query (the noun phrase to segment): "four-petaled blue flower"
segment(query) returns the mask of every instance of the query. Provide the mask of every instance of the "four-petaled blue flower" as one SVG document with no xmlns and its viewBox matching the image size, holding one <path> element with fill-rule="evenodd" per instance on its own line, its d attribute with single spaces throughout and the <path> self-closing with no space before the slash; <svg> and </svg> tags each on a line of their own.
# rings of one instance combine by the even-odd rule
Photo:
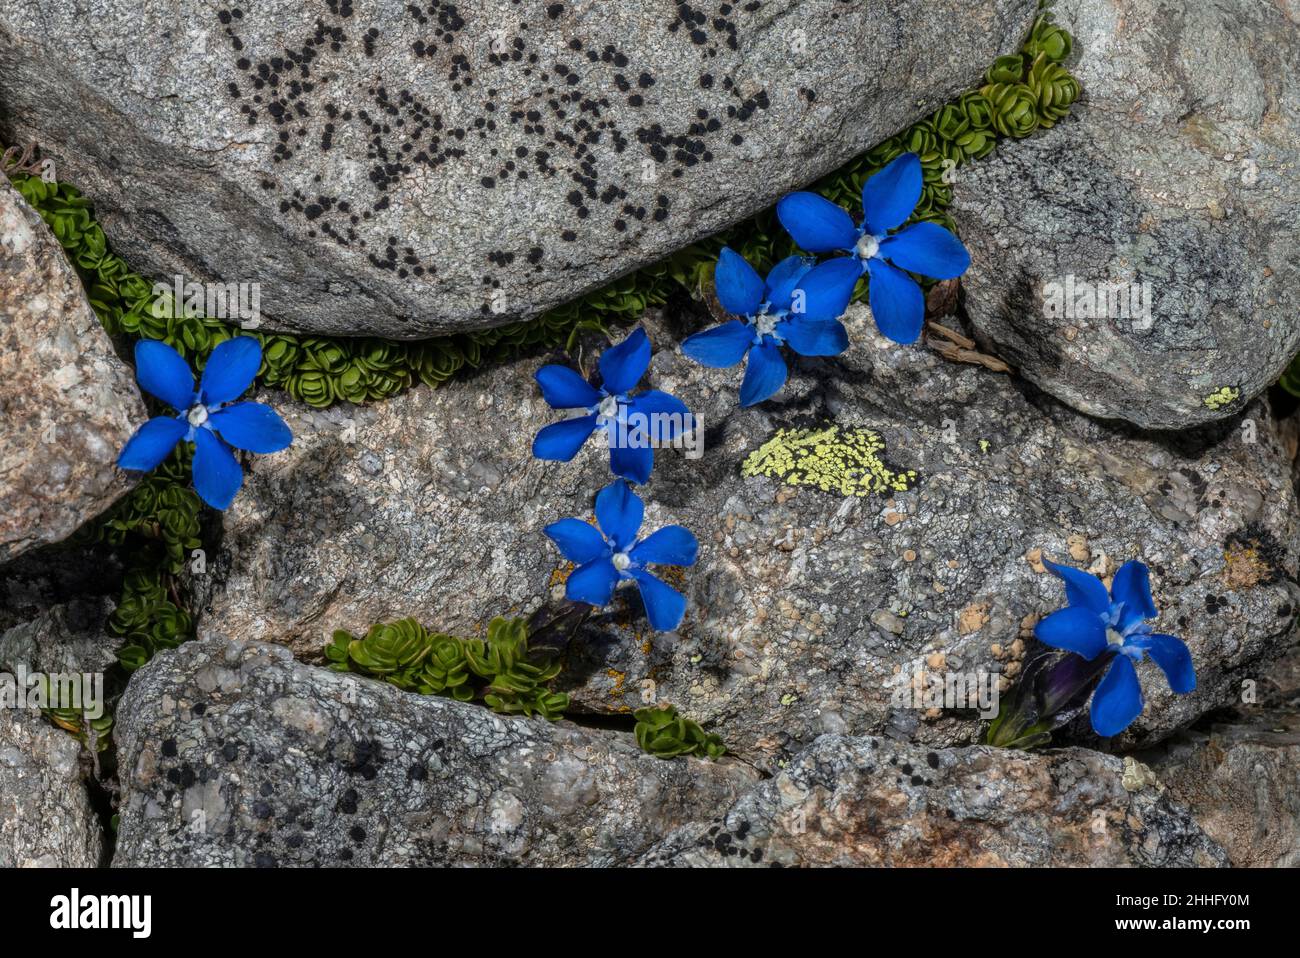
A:
<svg viewBox="0 0 1300 958">
<path fill-rule="evenodd" d="M 684 354 L 705 366 L 724 369 L 749 357 L 740 393 L 740 404 L 747 407 L 769 398 L 781 388 L 788 374 L 780 348 L 783 343 L 802 356 L 837 355 L 848 347 L 847 333 L 838 319 L 847 306 L 853 289 L 809 281 L 812 262 L 793 255 L 774 266 L 764 282 L 745 259 L 729 248 L 722 249 L 715 270 L 715 285 L 719 302 L 731 314 L 741 317 L 687 338 L 681 347 Z"/>
<path fill-rule="evenodd" d="M 1103 654 L 1114 658 L 1093 696 L 1091 708 L 1092 728 L 1103 738 L 1117 735 L 1130 725 L 1143 710 L 1143 698 L 1135 666 L 1147 654 L 1162 669 L 1174 693 L 1190 693 L 1197 685 L 1190 652 L 1181 638 L 1152 632 L 1146 621 L 1158 615 L 1151 594 L 1147 567 L 1139 561 L 1128 561 L 1115 573 L 1109 595 L 1101 580 L 1087 572 L 1049 562 L 1043 563 L 1065 582 L 1069 606 L 1050 615 L 1035 626 L 1035 636 L 1047 645 L 1073 652 L 1090 661 Z"/>
<path fill-rule="evenodd" d="M 174 408 L 178 415 L 153 417 L 138 428 L 118 457 L 120 468 L 147 472 L 160 464 L 181 440 L 195 442 L 192 473 L 196 493 L 215 509 L 227 509 L 243 483 L 242 469 L 227 445 L 259 454 L 281 451 L 292 443 L 292 433 L 274 410 L 263 404 L 251 401 L 232 403 L 249 388 L 261 364 L 261 346 L 255 338 L 240 337 L 220 343 L 210 354 L 197 390 L 188 364 L 174 348 L 158 340 L 139 340 L 135 346 L 136 374 L 141 388 Z"/>
<path fill-rule="evenodd" d="M 649 565 L 691 566 L 696 562 L 698 543 L 690 531 L 678 525 L 665 526 L 639 541 L 637 535 L 643 521 L 644 507 L 642 501 L 624 481 L 616 480 L 599 491 L 594 508 L 600 529 L 576 518 L 563 519 L 546 527 L 544 531 L 557 545 L 565 558 L 577 565 L 567 579 L 566 594 L 568 599 L 600 607 L 608 605 L 616 587 L 623 579 L 635 580 L 651 627 L 660 631 L 672 631 L 680 624 L 686 605 L 685 597 L 646 570 Z"/>
<path fill-rule="evenodd" d="M 863 222 L 857 226 L 847 211 L 811 191 L 789 194 L 777 203 L 777 217 L 799 246 L 811 253 L 848 252 L 850 256 L 831 259 L 816 266 L 804 280 L 804 284 L 818 289 L 828 303 L 843 298 L 846 305 L 861 274 L 869 273 L 869 303 L 879 330 L 891 340 L 906 345 L 919 339 L 926 309 L 921 288 L 904 270 L 936 279 L 959 277 L 969 266 L 969 255 L 960 240 L 944 227 L 923 220 L 891 234 L 911 216 L 920 198 L 924 179 L 918 155 L 906 152 L 865 181 L 862 192 Z"/>
<path fill-rule="evenodd" d="M 653 464 L 653 443 L 671 441 L 694 426 L 685 403 L 660 390 L 647 390 L 634 396 L 627 395 L 643 376 L 650 362 L 651 346 L 643 329 L 637 329 L 620 343 L 604 351 L 599 359 L 602 387 L 595 388 L 574 371 L 562 365 L 545 365 L 535 374 L 545 400 L 554 409 L 585 409 L 587 414 L 546 426 L 538 432 L 533 443 L 533 455 L 541 460 L 570 461 L 596 429 L 604 430 L 609 442 L 611 472 L 641 485 L 649 480 Z"/>
</svg>

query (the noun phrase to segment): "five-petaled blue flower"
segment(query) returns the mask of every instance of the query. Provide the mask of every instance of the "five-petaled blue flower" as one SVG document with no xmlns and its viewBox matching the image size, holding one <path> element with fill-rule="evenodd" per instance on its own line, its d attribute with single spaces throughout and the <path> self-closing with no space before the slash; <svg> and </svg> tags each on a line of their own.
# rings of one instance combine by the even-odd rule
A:
<svg viewBox="0 0 1300 958">
<path fill-rule="evenodd" d="M 209 356 L 197 390 L 188 364 L 174 348 L 158 340 L 138 340 L 135 350 L 137 380 L 144 390 L 176 409 L 178 415 L 153 417 L 138 428 L 119 455 L 118 464 L 123 469 L 148 471 L 160 464 L 181 440 L 195 443 L 192 472 L 196 494 L 216 509 L 227 509 L 243 482 L 243 470 L 226 444 L 258 454 L 281 451 L 292 443 L 292 433 L 274 410 L 263 404 L 251 401 L 232 403 L 249 388 L 261 364 L 261 346 L 255 338 L 240 337 L 220 343 Z"/>
<path fill-rule="evenodd" d="M 719 302 L 731 314 L 741 317 L 687 338 L 681 347 L 684 354 L 705 366 L 720 368 L 734 365 L 749 356 L 740 394 L 740 405 L 749 407 L 770 397 L 783 387 L 788 371 L 779 346 L 787 345 L 797 354 L 805 356 L 837 355 L 848 346 L 847 332 L 837 318 L 844 313 L 853 289 L 808 282 L 812 262 L 793 255 L 774 266 L 764 282 L 742 256 L 724 247 L 715 268 L 715 285 Z"/>
<path fill-rule="evenodd" d="M 1143 709 L 1143 697 L 1134 665 L 1146 654 L 1162 669 L 1174 693 L 1190 693 L 1197 685 L 1190 652 L 1181 638 L 1152 632 L 1146 621 L 1158 615 L 1151 594 L 1147 567 L 1139 561 L 1128 561 L 1115 573 L 1109 595 L 1101 580 L 1087 572 L 1049 562 L 1043 563 L 1065 582 L 1069 606 L 1050 615 L 1035 626 L 1035 637 L 1051 646 L 1073 652 L 1090 661 L 1101 655 L 1110 655 L 1113 660 L 1092 697 L 1091 720 L 1094 731 L 1103 738 L 1117 735 L 1130 725 Z"/>
<path fill-rule="evenodd" d="M 624 481 L 616 480 L 600 491 L 596 497 L 595 510 L 599 530 L 587 522 L 574 518 L 563 519 L 546 527 L 544 531 L 557 545 L 565 558 L 577 565 L 567 579 L 566 594 L 568 599 L 596 606 L 608 606 L 616 586 L 624 579 L 635 580 L 650 624 L 658 631 L 672 631 L 680 624 L 686 605 L 685 597 L 646 570 L 647 565 L 691 566 L 696 562 L 698 543 L 690 531 L 678 525 L 665 526 L 639 541 L 637 535 L 643 520 L 644 508 L 642 501 Z"/>
<path fill-rule="evenodd" d="M 830 259 L 813 268 L 803 284 L 817 288 L 828 303 L 842 296 L 846 305 L 861 274 L 869 273 L 869 304 L 878 327 L 885 336 L 901 344 L 914 343 L 920 336 L 925 314 L 924 296 L 918 284 L 903 270 L 941 280 L 959 276 L 969 267 L 970 257 L 960 240 L 944 227 L 923 220 L 891 234 L 911 216 L 921 196 L 923 181 L 921 163 L 916 154 L 904 153 L 867 180 L 862 190 L 863 222 L 857 226 L 847 211 L 821 196 L 810 192 L 791 193 L 777 203 L 778 219 L 800 247 L 812 253 L 849 252 L 850 256 Z"/>
<path fill-rule="evenodd" d="M 596 429 L 604 430 L 609 443 L 611 472 L 638 484 L 648 482 L 653 464 L 653 447 L 656 442 L 669 442 L 693 428 L 693 420 L 683 402 L 660 390 L 647 390 L 634 396 L 627 395 L 643 377 L 651 358 L 651 347 L 643 328 L 638 328 L 621 343 L 603 351 L 598 363 L 603 385 L 598 390 L 567 366 L 545 365 L 535 374 L 546 402 L 555 409 L 585 409 L 587 414 L 546 426 L 538 432 L 533 443 L 533 455 L 541 460 L 570 461 Z"/>
</svg>

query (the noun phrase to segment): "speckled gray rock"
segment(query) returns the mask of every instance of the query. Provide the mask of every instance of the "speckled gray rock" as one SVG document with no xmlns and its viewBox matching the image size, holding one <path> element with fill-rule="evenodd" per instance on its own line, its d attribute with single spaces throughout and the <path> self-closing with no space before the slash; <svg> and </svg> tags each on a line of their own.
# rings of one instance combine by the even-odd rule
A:
<svg viewBox="0 0 1300 958">
<path fill-rule="evenodd" d="M 105 510 L 135 483 L 113 465 L 119 451 L 146 414 L 129 368 L 119 360 L 85 297 L 84 289 L 52 233 L 4 177 L 0 176 L 0 327 L 0 501 L 0 564 L 39 544 L 60 541 L 88 519 Z"/>
<path fill-rule="evenodd" d="M 47 723 L 38 712 L 0 707 L 0 868 L 29 867 L 96 867 L 100 862 L 103 837 L 101 825 L 92 807 L 82 776 L 79 744 L 71 736 Z"/>
<path fill-rule="evenodd" d="M 1236 867 L 1300 867 L 1300 649 L 1292 651 L 1265 679 L 1242 689 L 1252 701 L 1187 730 L 1141 756 L 1175 800 L 1186 806 L 1204 830 L 1222 845 Z"/>
<path fill-rule="evenodd" d="M 1224 851 L 1200 830 L 1187 811 L 1151 786 L 1134 781 L 1119 758 L 1076 748 L 1040 754 L 983 747 L 934 751 L 875 738 L 826 735 L 772 779 L 763 782 L 713 823 L 687 825 L 645 854 L 640 865 L 655 866 L 1042 866 L 1219 866 L 1227 863 Z"/>
<path fill-rule="evenodd" d="M 1256 403 L 1239 424 L 1165 443 L 1107 427 L 1042 397 L 1031 399 L 1009 378 L 883 341 L 861 309 L 852 310 L 851 348 L 836 360 L 799 361 L 781 396 L 757 408 L 737 409 L 738 370 L 705 370 L 666 347 L 654 356 L 648 381 L 686 401 L 707 427 L 703 458 L 661 449 L 648 487 L 646 529 L 681 522 L 701 543 L 699 564 L 672 579 L 691 600 L 678 634 L 653 634 L 632 591 L 623 590 L 570 648 L 565 680 L 581 708 L 618 713 L 665 700 L 719 733 L 742 757 L 771 768 L 825 732 L 898 734 L 936 745 L 967 744 L 980 728 L 973 711 L 935 708 L 908 693 L 912 678 L 1007 682 L 1018 672 L 1034 619 L 1065 604 L 1061 583 L 1037 565 L 1040 555 L 1110 573 L 1129 557 L 1150 563 L 1161 626 L 1188 640 L 1201 684 L 1193 695 L 1174 696 L 1150 662 L 1141 668 L 1149 706 L 1121 745 L 1154 740 L 1235 699 L 1238 680 L 1292 636 L 1300 595 L 1295 583 L 1300 535 L 1290 469 L 1265 406 Z M 568 465 L 532 459 L 529 446 L 536 429 L 554 420 L 531 377 L 543 358 L 504 365 L 437 390 L 419 389 L 376 406 L 319 411 L 277 400 L 296 437 L 290 451 L 251 463 L 245 488 L 225 516 L 222 547 L 197 585 L 203 594 L 199 633 L 282 642 L 304 656 L 318 656 L 330 632 L 413 615 L 430 627 L 470 634 L 494 615 L 526 612 L 559 593 L 568 569 L 541 531 L 563 516 L 589 516 L 594 493 L 609 480 L 607 454 L 593 443 Z M 920 473 L 910 491 L 852 497 L 740 473 L 740 464 L 781 426 L 826 422 L 877 431 L 883 463 Z M 648 322 L 653 343 L 672 347 L 700 318 L 654 314 Z"/>
<path fill-rule="evenodd" d="M 646 0 L 491 0 L 423 5 L 272 0 L 243 8 L 193 0 L 9 0 L 0 13 L 0 134 L 14 143 L 37 139 L 67 177 L 91 195 L 107 234 L 147 275 L 261 284 L 260 308 L 269 323 L 291 329 L 410 337 L 491 326 L 546 310 L 746 216 L 876 144 L 971 86 L 994 56 L 1016 49 L 1034 16 L 1035 0 L 773 0 L 709 5 Z"/>
<path fill-rule="evenodd" d="M 121 643 L 120 639 L 106 634 L 105 625 L 116 604 L 104 597 L 86 596 L 47 609 L 33 619 L 0 632 L 0 668 L 14 669 L 20 664 L 29 669 L 47 672 L 75 672 L 88 673 L 103 672 L 116 662 L 115 650 Z"/>
<path fill-rule="evenodd" d="M 1176 429 L 1236 414 L 1274 380 L 1300 348 L 1300 128 L 1300 42 L 1294 12 L 1283 5 L 1253 2 L 1166 4 L 1151 0 L 1062 0 L 1051 8 L 1076 39 L 1071 65 L 1085 92 L 1067 120 L 1026 140 L 1005 143 L 986 161 L 963 168 L 954 190 L 953 214 L 973 258 L 963 286 L 977 337 L 1037 385 L 1083 411 L 1157 429 Z M 1115 283 L 1124 295 L 1090 317 L 1086 305 L 1102 284 Z"/>
<path fill-rule="evenodd" d="M 628 863 L 672 829 L 727 807 L 759 779 L 754 771 L 736 760 L 659 760 L 641 752 L 630 734 L 529 719 L 499 717 L 483 706 L 404 692 L 386 684 L 296 663 L 284 647 L 198 640 L 158 656 L 133 676 L 122 701 L 116 726 L 123 800 L 114 865 L 611 865 Z"/>
</svg>

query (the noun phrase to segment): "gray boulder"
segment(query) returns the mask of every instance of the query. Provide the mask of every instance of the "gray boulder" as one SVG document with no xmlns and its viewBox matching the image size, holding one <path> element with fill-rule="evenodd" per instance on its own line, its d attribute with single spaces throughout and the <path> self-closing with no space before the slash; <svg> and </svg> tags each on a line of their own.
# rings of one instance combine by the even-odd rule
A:
<svg viewBox="0 0 1300 958">
<path fill-rule="evenodd" d="M 1075 34 L 1071 68 L 1085 91 L 1066 120 L 1025 140 L 1003 143 L 988 160 L 962 169 L 954 188 L 953 214 L 973 261 L 962 283 L 977 338 L 1034 383 L 1083 412 L 1155 429 L 1177 429 L 1236 415 L 1278 376 L 1300 349 L 1300 262 L 1296 257 L 1300 201 L 1295 172 L 1300 161 L 1300 45 L 1293 16 L 1279 5 L 1248 2 L 1166 5 L 1155 0 L 1061 0 L 1052 7 L 1058 21 Z"/>
<path fill-rule="evenodd" d="M 483 706 L 404 692 L 382 683 L 296 663 L 284 647 L 198 640 L 161 654 L 133 676 L 121 703 L 116 730 L 123 794 L 115 866 L 473 865 L 613 865 L 629 863 L 672 829 L 728 806 L 759 779 L 753 770 L 735 760 L 657 759 L 640 752 L 630 732 L 597 731 L 539 719 L 501 718 Z"/>
<path fill-rule="evenodd" d="M 48 608 L 31 620 L 0 632 L 0 667 L 11 670 L 20 665 L 30 669 L 46 672 L 69 672 L 90 673 L 103 672 L 116 663 L 115 650 L 122 640 L 106 634 L 105 625 L 114 608 L 114 602 L 104 597 L 85 596 Z"/>
<path fill-rule="evenodd" d="M 39 141 L 62 173 L 93 198 L 107 235 L 147 276 L 259 284 L 259 311 L 278 329 L 410 338 L 489 327 L 547 310 L 743 218 L 886 138 L 970 87 L 995 56 L 1016 50 L 1035 15 L 1035 0 L 757 0 L 712 7 L 655 0 L 482 0 L 476 3 L 362 4 L 278 0 L 242 7 L 187 0 L 9 0 L 0 12 L 0 135 L 13 142 Z"/>
<path fill-rule="evenodd" d="M 93 868 L 99 865 L 104 835 L 82 777 L 79 744 L 71 736 L 47 723 L 38 712 L 22 708 L 0 708 L 0 868 L 31 867 Z"/>
<path fill-rule="evenodd" d="M 135 482 L 114 466 L 117 454 L 146 414 L 129 367 L 121 362 L 87 301 L 83 287 L 52 233 L 4 176 L 0 175 L 0 296 L 0 488 L 0 565 L 37 545 L 59 541 L 118 500 Z"/>
<path fill-rule="evenodd" d="M 1173 799 L 1187 807 L 1200 826 L 1225 849 L 1234 867 L 1300 867 L 1300 649 L 1293 649 L 1264 679 L 1248 687 L 1250 703 L 1217 715 L 1140 755 Z"/>
<path fill-rule="evenodd" d="M 1222 849 L 1199 828 L 1187 811 L 1154 788 L 1135 780 L 1121 759 L 1082 749 L 1032 753 L 983 747 L 933 751 L 880 739 L 826 735 L 772 779 L 764 781 L 713 822 L 687 825 L 650 850 L 638 863 L 646 866 L 743 867 L 765 866 L 1122 867 L 1222 866 L 1228 862 Z"/>
<path fill-rule="evenodd" d="M 1064 604 L 1063 586 L 1040 565 L 1046 557 L 1109 574 L 1130 557 L 1150 564 L 1161 627 L 1188 640 L 1200 682 L 1195 694 L 1175 697 L 1151 662 L 1140 669 L 1149 706 L 1119 745 L 1155 741 L 1236 698 L 1240 682 L 1294 635 L 1300 534 L 1290 468 L 1266 406 L 1256 402 L 1239 423 L 1167 442 L 1102 425 L 976 366 L 948 363 L 924 348 L 898 348 L 876 334 L 862 307 L 850 312 L 853 346 L 838 359 L 797 361 L 782 394 L 757 408 L 737 408 L 738 370 L 706 370 L 670 349 L 700 318 L 656 313 L 646 321 L 657 352 L 647 381 L 683 399 L 704 422 L 704 455 L 661 449 L 648 487 L 645 531 L 676 522 L 691 528 L 701 543 L 698 565 L 669 578 L 690 597 L 686 618 L 676 634 L 654 634 L 629 588 L 570 645 L 563 682 L 584 710 L 620 715 L 650 702 L 672 702 L 754 763 L 773 769 L 824 733 L 895 734 L 937 746 L 970 743 L 980 730 L 976 689 L 1009 686 L 1030 648 L 1033 622 Z M 607 453 L 591 444 L 570 464 L 537 461 L 529 453 L 535 430 L 561 416 L 546 407 L 532 378 L 543 358 L 509 363 L 437 390 L 419 388 L 377 406 L 321 410 L 276 401 L 296 437 L 291 450 L 252 462 L 245 487 L 224 518 L 222 549 L 195 584 L 201 594 L 200 634 L 286 643 L 298 655 L 318 659 L 331 631 L 412 616 L 434 629 L 472 634 L 495 615 L 524 613 L 561 594 L 568 568 L 541 529 L 564 516 L 590 517 L 594 493 L 609 481 Z M 782 456 L 807 458 L 805 471 L 845 483 L 825 491 L 780 471 Z M 800 448 L 776 430 L 826 424 L 839 431 Z M 952 682 L 955 694 L 934 705 L 932 692 Z M 741 470 L 759 449 L 765 468 Z M 1085 718 L 1073 730 L 1081 741 L 1089 736 Z"/>
</svg>

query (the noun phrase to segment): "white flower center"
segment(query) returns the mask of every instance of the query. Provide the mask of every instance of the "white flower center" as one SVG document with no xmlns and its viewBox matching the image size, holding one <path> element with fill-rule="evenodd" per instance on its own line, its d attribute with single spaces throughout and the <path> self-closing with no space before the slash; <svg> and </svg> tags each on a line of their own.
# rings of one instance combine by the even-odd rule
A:
<svg viewBox="0 0 1300 958">
<path fill-rule="evenodd" d="M 606 396 L 599 404 L 597 408 L 597 414 L 601 417 L 607 419 L 615 418 L 618 412 L 619 404 L 617 397 L 613 396 Z"/>
<path fill-rule="evenodd" d="M 1124 638 L 1116 629 L 1107 627 L 1106 636 L 1109 645 L 1116 647 L 1121 647 L 1124 643 Z"/>
<path fill-rule="evenodd" d="M 754 319 L 754 325 L 757 333 L 760 337 L 774 334 L 778 319 L 776 316 L 766 313 L 760 313 Z"/>
<path fill-rule="evenodd" d="M 873 258 L 879 253 L 880 243 L 876 237 L 869 234 L 864 234 L 857 242 L 855 246 L 855 254 L 864 260 Z"/>
<path fill-rule="evenodd" d="M 201 427 L 208 421 L 209 413 L 205 405 L 197 404 L 188 411 L 187 420 L 192 427 Z"/>
<path fill-rule="evenodd" d="M 631 560 L 629 556 L 626 552 L 615 553 L 612 559 L 614 567 L 621 572 L 625 571 L 631 566 Z"/>
</svg>

